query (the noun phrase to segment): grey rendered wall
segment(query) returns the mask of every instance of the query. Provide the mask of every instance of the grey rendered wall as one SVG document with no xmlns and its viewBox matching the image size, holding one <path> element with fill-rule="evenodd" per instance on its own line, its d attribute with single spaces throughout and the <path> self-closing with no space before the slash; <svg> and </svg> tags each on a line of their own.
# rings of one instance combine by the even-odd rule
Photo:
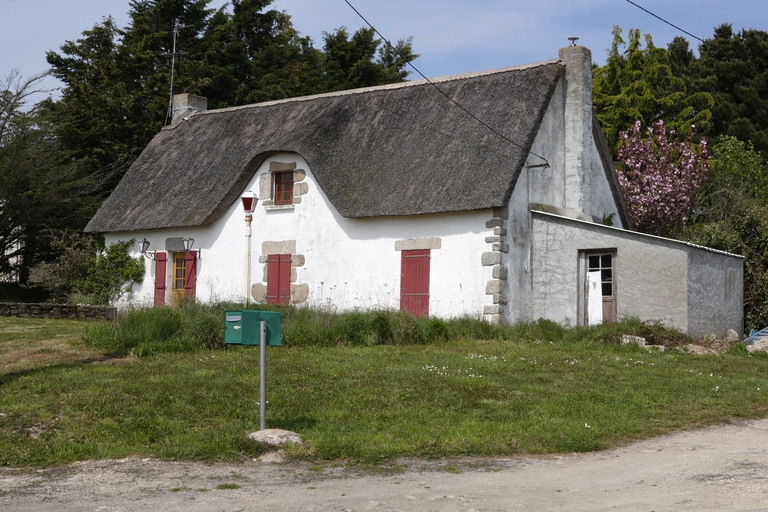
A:
<svg viewBox="0 0 768 512">
<path fill-rule="evenodd" d="M 532 153 L 544 156 L 551 167 L 539 167 L 543 162 L 537 157 L 530 155 L 518 179 L 508 205 L 508 219 L 505 223 L 509 252 L 502 257 L 502 264 L 507 270 L 507 279 L 504 283 L 502 293 L 507 297 L 508 303 L 505 308 L 504 317 L 507 322 L 512 323 L 529 321 L 533 320 L 531 306 L 530 255 L 531 243 L 529 203 L 540 203 L 560 205 L 565 204 L 564 147 L 564 122 L 565 80 L 561 79 L 554 93 L 531 149 Z"/>
<path fill-rule="evenodd" d="M 545 157 L 551 167 L 541 167 L 542 160 L 530 154 L 517 182 L 508 206 L 508 219 L 505 223 L 509 252 L 503 256 L 502 263 L 507 270 L 508 279 L 502 284 L 502 293 L 508 301 L 503 315 L 508 323 L 537 320 L 533 308 L 531 262 L 531 226 L 530 203 L 540 203 L 564 208 L 567 204 L 567 188 L 565 138 L 567 125 L 565 117 L 567 88 L 565 76 L 558 83 L 531 149 L 532 153 Z M 597 147 L 590 133 L 589 146 L 585 148 L 587 168 L 583 169 L 583 179 L 578 182 L 578 190 L 582 197 L 581 206 L 586 214 L 600 216 L 618 211 Z M 620 226 L 620 220 L 616 217 L 615 225 Z"/>
<path fill-rule="evenodd" d="M 744 260 L 726 255 L 689 247 L 688 274 L 688 332 L 695 337 L 702 338 L 713 332 L 721 339 L 728 329 L 733 329 L 741 335 L 743 326 L 743 272 Z"/>
<path fill-rule="evenodd" d="M 625 228 L 618 214 L 619 208 L 613 195 L 609 184 L 606 177 L 607 172 L 614 173 L 613 166 L 608 171 L 604 167 L 600 154 L 593 140 L 591 150 L 592 156 L 590 160 L 591 164 L 589 171 L 588 186 L 584 189 L 585 199 L 585 213 L 601 218 L 607 215 L 614 214 L 613 219 L 613 226 Z"/>
<path fill-rule="evenodd" d="M 634 316 L 644 320 L 659 320 L 672 327 L 688 331 L 687 293 L 687 245 L 632 232 L 541 213 L 533 212 L 532 287 L 532 306 L 534 318 L 546 318 L 570 326 L 582 324 L 578 308 L 583 287 L 580 282 L 579 251 L 588 250 L 615 249 L 617 253 L 615 272 L 617 293 L 617 313 L 619 318 Z"/>
</svg>

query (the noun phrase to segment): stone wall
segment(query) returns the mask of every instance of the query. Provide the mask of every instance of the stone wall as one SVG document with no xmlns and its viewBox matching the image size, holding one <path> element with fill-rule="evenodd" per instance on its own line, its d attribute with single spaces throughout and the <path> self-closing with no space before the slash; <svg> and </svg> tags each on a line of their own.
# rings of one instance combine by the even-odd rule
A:
<svg viewBox="0 0 768 512">
<path fill-rule="evenodd" d="M 113 307 L 103 306 L 77 305 L 69 305 L 45 303 L 29 303 L 7 302 L 0 302 L 0 316 L 8 316 L 42 318 L 73 319 L 93 319 L 114 320 L 117 315 L 117 309 Z"/>
</svg>

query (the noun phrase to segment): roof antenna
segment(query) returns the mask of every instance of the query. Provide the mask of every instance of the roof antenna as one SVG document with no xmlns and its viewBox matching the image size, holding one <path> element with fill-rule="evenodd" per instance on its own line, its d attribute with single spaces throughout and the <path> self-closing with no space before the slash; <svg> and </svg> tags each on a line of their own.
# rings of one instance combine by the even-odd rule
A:
<svg viewBox="0 0 768 512">
<path fill-rule="evenodd" d="M 576 41 L 580 40 L 579 39 L 579 37 L 569 37 L 568 40 L 571 41 L 571 46 L 576 46 Z"/>
<path fill-rule="evenodd" d="M 175 68 L 175 56 L 177 55 L 181 56 L 183 52 L 176 53 L 176 41 L 179 30 L 190 27 L 192 25 L 180 25 L 178 18 L 174 20 L 173 37 L 173 49 L 171 53 L 160 53 L 161 56 L 172 56 L 172 65 L 170 85 L 169 102 L 165 125 L 168 125 L 168 120 L 172 118 L 173 110 L 173 88 Z"/>
</svg>

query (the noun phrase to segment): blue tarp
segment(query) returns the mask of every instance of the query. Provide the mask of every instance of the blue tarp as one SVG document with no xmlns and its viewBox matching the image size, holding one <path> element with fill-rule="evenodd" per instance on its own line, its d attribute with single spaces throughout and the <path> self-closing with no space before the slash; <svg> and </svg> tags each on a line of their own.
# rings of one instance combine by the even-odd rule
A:
<svg viewBox="0 0 768 512">
<path fill-rule="evenodd" d="M 754 344 L 759 337 L 768 337 L 768 326 L 759 331 L 755 331 L 754 329 L 750 329 L 750 335 L 743 342 L 751 345 Z"/>
</svg>

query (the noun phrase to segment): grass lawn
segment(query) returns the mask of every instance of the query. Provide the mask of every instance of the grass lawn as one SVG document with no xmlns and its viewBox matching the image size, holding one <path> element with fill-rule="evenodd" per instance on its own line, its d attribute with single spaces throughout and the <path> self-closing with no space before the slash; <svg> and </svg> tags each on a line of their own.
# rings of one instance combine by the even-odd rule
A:
<svg viewBox="0 0 768 512">
<path fill-rule="evenodd" d="M 320 460 L 386 461 L 399 456 L 433 457 L 471 455 L 510 455 L 597 450 L 679 429 L 712 424 L 730 419 L 768 416 L 768 357 L 748 355 L 740 346 L 721 356 L 696 356 L 678 352 L 650 353 L 641 348 L 585 341 L 522 339 L 510 341 L 463 339 L 420 345 L 353 347 L 268 347 L 268 428 L 283 428 L 300 433 L 307 444 L 289 451 L 289 455 Z M 261 453 L 245 436 L 258 428 L 258 348 L 242 347 L 127 358 L 110 358 L 78 344 L 84 322 L 0 319 L 0 466 L 49 466 L 83 459 L 134 456 L 207 461 L 241 461 Z M 53 356 L 19 363 L 13 353 L 53 350 Z"/>
</svg>

